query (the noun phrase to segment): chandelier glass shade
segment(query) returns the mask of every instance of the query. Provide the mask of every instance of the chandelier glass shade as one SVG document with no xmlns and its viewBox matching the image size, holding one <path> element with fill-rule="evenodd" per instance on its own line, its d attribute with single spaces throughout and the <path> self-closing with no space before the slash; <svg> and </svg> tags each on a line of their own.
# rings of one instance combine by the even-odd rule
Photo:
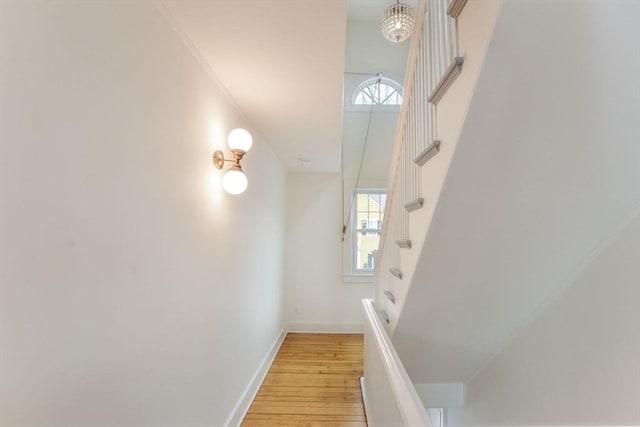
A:
<svg viewBox="0 0 640 427">
<path fill-rule="evenodd" d="M 414 26 L 414 11 L 408 4 L 398 2 L 395 4 L 390 6 L 385 10 L 382 22 L 381 23 L 381 30 L 385 38 L 392 42 L 402 42 L 411 36 Z"/>
</svg>

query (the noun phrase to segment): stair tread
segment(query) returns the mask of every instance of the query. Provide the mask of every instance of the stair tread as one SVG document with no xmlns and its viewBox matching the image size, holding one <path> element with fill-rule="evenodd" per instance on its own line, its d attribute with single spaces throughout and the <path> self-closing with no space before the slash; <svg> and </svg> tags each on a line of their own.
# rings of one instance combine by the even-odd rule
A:
<svg viewBox="0 0 640 427">
<path fill-rule="evenodd" d="M 407 248 L 410 249 L 411 247 L 411 240 L 407 239 L 399 239 L 401 240 L 397 240 L 396 243 L 399 247 L 403 248 Z"/>
<path fill-rule="evenodd" d="M 400 279 L 402 279 L 403 275 L 402 271 L 396 268 L 392 268 L 389 270 L 391 274 Z"/>
<path fill-rule="evenodd" d="M 441 141 L 435 139 L 430 145 L 417 155 L 414 161 L 418 166 L 422 166 L 437 154 L 438 154 L 440 149 Z"/>
<path fill-rule="evenodd" d="M 421 197 L 404 204 L 404 208 L 408 211 L 411 212 L 415 210 L 420 209 L 423 207 L 424 203 L 424 198 Z"/>
</svg>

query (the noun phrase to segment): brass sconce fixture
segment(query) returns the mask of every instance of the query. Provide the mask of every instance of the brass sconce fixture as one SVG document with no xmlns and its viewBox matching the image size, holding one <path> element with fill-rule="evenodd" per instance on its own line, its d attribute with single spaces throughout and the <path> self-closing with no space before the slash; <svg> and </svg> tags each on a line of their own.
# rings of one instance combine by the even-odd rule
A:
<svg viewBox="0 0 640 427">
<path fill-rule="evenodd" d="M 226 159 L 221 150 L 216 150 L 213 155 L 213 162 L 216 168 L 221 170 L 226 162 L 233 162 L 230 168 L 223 176 L 222 183 L 224 189 L 228 194 L 237 195 L 242 193 L 247 189 L 248 181 L 239 162 L 250 149 L 252 145 L 252 135 L 245 129 L 238 128 L 231 131 L 228 136 L 227 141 L 233 155 L 233 159 Z"/>
</svg>

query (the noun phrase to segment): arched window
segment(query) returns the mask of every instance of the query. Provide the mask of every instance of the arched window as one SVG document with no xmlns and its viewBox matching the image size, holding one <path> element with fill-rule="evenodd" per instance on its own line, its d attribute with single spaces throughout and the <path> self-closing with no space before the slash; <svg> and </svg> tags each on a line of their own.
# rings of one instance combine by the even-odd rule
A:
<svg viewBox="0 0 640 427">
<path fill-rule="evenodd" d="M 396 82 L 387 78 L 382 78 L 378 84 L 378 77 L 364 81 L 355 91 L 353 97 L 353 105 L 370 105 L 393 106 L 398 106 L 402 104 L 402 87 Z"/>
</svg>

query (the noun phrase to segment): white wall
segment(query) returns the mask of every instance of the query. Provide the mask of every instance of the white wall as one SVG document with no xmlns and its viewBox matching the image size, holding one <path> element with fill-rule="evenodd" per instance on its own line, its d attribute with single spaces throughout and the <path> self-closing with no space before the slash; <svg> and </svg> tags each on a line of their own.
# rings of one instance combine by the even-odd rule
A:
<svg viewBox="0 0 640 427">
<path fill-rule="evenodd" d="M 285 173 L 281 164 L 168 25 L 151 2 L 2 1 L 0 9 L 0 426 L 184 426 L 222 425 L 282 328 L 282 272 L 285 201 Z M 243 163 L 250 182 L 248 192 L 235 198 L 221 192 L 219 173 L 211 165 L 212 150 L 223 145 L 227 132 L 238 126 L 250 128 L 257 140 Z"/>
<path fill-rule="evenodd" d="M 357 21 L 349 20 L 347 24 L 347 40 L 345 62 L 345 71 L 359 73 L 373 73 L 382 72 L 385 76 L 393 79 L 402 84 L 404 79 L 406 60 L 410 44 L 410 40 L 400 43 L 394 43 L 387 41 L 381 33 L 379 21 Z M 346 75 L 345 79 L 348 85 L 354 80 L 364 77 Z"/>
<path fill-rule="evenodd" d="M 478 81 L 440 194 L 393 341 L 414 381 L 421 383 L 468 381 L 538 310 L 558 289 L 567 286 L 572 275 L 640 200 L 639 131 L 634 118 L 640 114 L 636 77 L 640 72 L 640 55 L 625 53 L 633 50 L 640 33 L 633 19 L 640 14 L 640 2 L 568 1 L 557 2 L 512 0 L 499 2 L 499 13 Z M 438 105 L 438 115 L 455 110 L 449 96 L 458 92 L 472 66 L 474 56 L 466 53 L 463 73 Z M 442 149 L 425 170 L 422 183 L 444 158 L 457 131 L 438 125 L 443 141 Z M 460 34 L 474 35 L 463 29 L 488 2 L 469 2 L 461 14 Z M 425 200 L 435 200 L 425 193 Z"/>
<path fill-rule="evenodd" d="M 640 251 L 640 218 L 636 218 L 620 236 L 585 269 L 567 290 L 470 381 L 467 387 L 467 406 L 460 412 L 450 410 L 450 426 L 463 421 L 465 425 L 634 425 L 640 424 L 640 331 L 639 288 L 640 266 L 637 261 L 637 255 Z"/>
<path fill-rule="evenodd" d="M 359 85 L 372 77 L 353 74 L 345 74 L 345 85 L 343 131 L 344 204 L 344 216 L 349 214 L 355 187 L 365 188 L 386 189 L 388 182 L 388 175 L 395 138 L 398 116 L 400 107 L 377 107 L 371 110 L 370 106 L 353 106 L 352 101 L 353 96 Z M 349 20 L 347 27 L 345 66 L 348 73 L 373 73 L 382 72 L 384 76 L 392 79 L 402 85 L 409 45 L 409 41 L 402 43 L 391 43 L 384 38 L 380 31 L 379 22 L 363 22 Z M 343 250 L 343 273 L 346 277 L 353 272 L 352 247 L 352 235 L 347 233 Z M 359 172 L 361 177 L 356 183 Z"/>
<path fill-rule="evenodd" d="M 288 199 L 287 207 L 286 256 L 285 280 L 287 288 L 287 298 L 286 313 L 292 322 L 291 327 L 298 328 L 324 330 L 360 330 L 362 326 L 362 311 L 360 299 L 372 297 L 371 284 L 342 283 L 341 242 L 342 219 L 340 214 L 341 198 L 341 180 L 339 174 L 297 173 L 290 173 L 288 177 L 287 194 Z"/>
<path fill-rule="evenodd" d="M 380 32 L 379 22 L 368 22 L 348 21 L 346 43 L 345 66 L 347 72 L 364 73 L 372 73 L 383 72 L 384 76 L 403 84 L 406 60 L 410 41 L 398 44 L 387 41 Z M 371 118 L 369 133 L 361 175 L 362 179 L 380 182 L 382 187 L 386 187 L 389 167 L 394 143 L 399 107 L 395 108 L 375 109 Z M 345 74 L 345 86 L 343 127 L 344 171 L 346 179 L 355 181 L 362 156 L 362 149 L 365 142 L 370 112 L 369 106 L 352 107 L 352 96 L 358 85 L 372 77 L 359 75 Z"/>
<path fill-rule="evenodd" d="M 361 299 L 373 297 L 372 283 L 346 283 L 343 277 L 350 269 L 346 261 L 349 254 L 349 235 L 343 244 L 341 234 L 344 217 L 348 213 L 366 134 L 369 112 L 367 108 L 356 111 L 348 110 L 353 90 L 366 76 L 345 75 L 345 112 L 343 126 L 344 166 L 344 205 L 342 200 L 343 183 L 339 174 L 306 173 L 290 173 L 288 177 L 286 255 L 287 316 L 291 320 L 290 327 L 299 330 L 360 330 L 362 319 Z M 408 43 L 398 45 L 386 41 L 379 31 L 379 23 L 349 21 L 347 27 L 347 43 L 345 57 L 346 71 L 372 73 L 383 71 L 402 83 L 408 47 Z M 360 181 L 361 187 L 386 188 L 389 167 L 396 129 L 397 111 L 378 112 L 373 115 Z"/>
</svg>

